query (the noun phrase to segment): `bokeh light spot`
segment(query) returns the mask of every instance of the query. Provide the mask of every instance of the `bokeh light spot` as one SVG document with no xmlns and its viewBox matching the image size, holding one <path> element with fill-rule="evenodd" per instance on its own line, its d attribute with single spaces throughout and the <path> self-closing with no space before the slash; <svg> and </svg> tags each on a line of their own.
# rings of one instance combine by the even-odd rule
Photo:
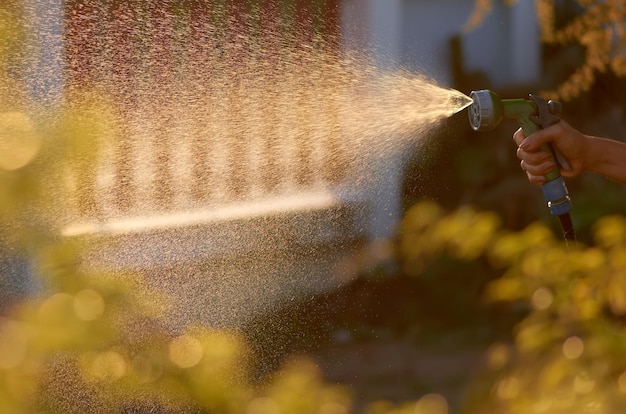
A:
<svg viewBox="0 0 626 414">
<path fill-rule="evenodd" d="M 253 400 L 248 403 L 245 414 L 280 414 L 281 412 L 280 406 L 273 399 L 264 397 L 253 399 Z"/>
<path fill-rule="evenodd" d="M 59 323 L 67 320 L 67 317 L 71 315 L 71 305 L 73 298 L 72 296 L 66 293 L 55 293 L 40 304 L 38 311 L 38 316 L 42 322 L 51 323 Z"/>
<path fill-rule="evenodd" d="M 104 300 L 99 293 L 92 289 L 84 289 L 75 295 L 73 302 L 73 308 L 76 315 L 79 319 L 86 321 L 92 321 L 101 317 L 104 312 L 105 306 Z"/>
<path fill-rule="evenodd" d="M 133 371 L 142 383 L 146 383 L 154 381 L 161 377 L 163 370 L 159 360 L 152 360 L 146 357 L 140 357 L 133 358 L 132 367 Z"/>
<path fill-rule="evenodd" d="M 619 389 L 622 393 L 626 394 L 626 372 L 624 372 L 618 377 L 618 381 L 617 379 Z"/>
<path fill-rule="evenodd" d="M 96 378 L 100 380 L 117 380 L 124 376 L 127 371 L 127 367 L 125 359 L 118 353 L 114 351 L 107 351 L 98 354 L 94 357 L 91 366 L 91 374 Z"/>
<path fill-rule="evenodd" d="M 519 380 L 515 377 L 512 376 L 505 378 L 498 383 L 497 390 L 497 394 L 501 399 L 506 400 L 510 400 L 515 398 L 519 395 L 520 389 L 520 385 Z"/>
<path fill-rule="evenodd" d="M 35 130 L 34 122 L 25 114 L 20 112 L 5 112 L 0 114 L 0 168 L 5 170 L 12 171 L 23 167 L 32 161 L 41 148 L 41 140 Z"/>
<path fill-rule="evenodd" d="M 17 367 L 26 359 L 28 339 L 24 327 L 19 323 L 5 319 L 0 318 L 0 369 L 9 369 Z"/>
<path fill-rule="evenodd" d="M 595 380 L 592 379 L 587 372 L 582 372 L 574 378 L 574 391 L 579 394 L 588 394 L 594 389 L 595 385 Z"/>
<path fill-rule="evenodd" d="M 510 352 L 508 347 L 503 344 L 499 343 L 492 345 L 488 352 L 488 364 L 490 368 L 495 370 L 500 369 L 508 363 L 510 359 Z"/>
<path fill-rule="evenodd" d="M 200 342 L 195 338 L 189 335 L 184 335 L 176 338 L 171 341 L 169 347 L 169 355 L 170 359 L 173 363 L 181 368 L 190 368 L 196 366 L 202 358 L 204 354 L 203 348 Z"/>
<path fill-rule="evenodd" d="M 439 394 L 427 394 L 420 399 L 417 403 L 415 412 L 418 414 L 448 414 L 448 404 L 446 398 Z"/>
<path fill-rule="evenodd" d="M 551 291 L 547 288 L 541 287 L 534 292 L 532 296 L 531 300 L 533 307 L 537 310 L 546 310 L 552 305 L 554 298 Z"/>
<path fill-rule="evenodd" d="M 325 404 L 321 406 L 319 410 L 319 414 L 348 414 L 348 408 L 343 405 L 335 402 L 331 402 Z"/>
<path fill-rule="evenodd" d="M 576 336 L 573 336 L 566 339 L 563 344 L 563 352 L 564 356 L 568 359 L 575 359 L 579 358 L 582 354 L 584 350 L 584 343 L 582 339 Z"/>
</svg>

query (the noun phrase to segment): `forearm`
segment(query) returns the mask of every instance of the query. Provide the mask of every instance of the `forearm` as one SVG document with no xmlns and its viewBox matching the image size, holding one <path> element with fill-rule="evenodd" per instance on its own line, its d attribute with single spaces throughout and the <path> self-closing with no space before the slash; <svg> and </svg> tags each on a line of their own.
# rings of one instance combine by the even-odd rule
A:
<svg viewBox="0 0 626 414">
<path fill-rule="evenodd" d="M 588 151 L 584 169 L 588 171 L 594 172 L 620 182 L 626 184 L 626 143 L 613 140 L 595 137 L 588 137 L 588 143 L 587 147 Z"/>
</svg>

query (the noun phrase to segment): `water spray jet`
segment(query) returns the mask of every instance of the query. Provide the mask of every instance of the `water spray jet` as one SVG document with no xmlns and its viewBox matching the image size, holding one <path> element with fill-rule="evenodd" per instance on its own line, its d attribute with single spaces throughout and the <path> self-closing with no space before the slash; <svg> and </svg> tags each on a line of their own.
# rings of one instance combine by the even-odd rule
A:
<svg viewBox="0 0 626 414">
<path fill-rule="evenodd" d="M 495 129 L 503 119 L 515 119 L 527 137 L 540 129 L 546 128 L 559 122 L 562 109 L 561 103 L 554 101 L 547 101 L 540 97 L 530 94 L 528 99 L 500 99 L 497 94 L 489 90 L 471 91 L 470 97 L 473 101 L 468 110 L 469 121 L 472 128 L 476 131 L 487 131 Z M 559 168 L 570 170 L 571 168 L 566 158 L 561 155 L 550 143 L 543 145 L 542 150 L 551 155 L 551 159 L 555 162 L 555 167 L 544 176 L 546 180 L 542 187 L 543 194 L 551 214 L 559 218 L 566 241 L 575 240 L 575 234 L 571 218 L 569 213 L 572 206 L 568 191 Z"/>
</svg>

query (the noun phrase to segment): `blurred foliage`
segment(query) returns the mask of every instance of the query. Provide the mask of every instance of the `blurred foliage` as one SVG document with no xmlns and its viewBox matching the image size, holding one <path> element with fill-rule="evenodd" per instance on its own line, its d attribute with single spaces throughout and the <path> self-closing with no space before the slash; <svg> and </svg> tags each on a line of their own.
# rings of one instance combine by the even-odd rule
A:
<svg viewBox="0 0 626 414">
<path fill-rule="evenodd" d="M 402 225 L 399 241 L 399 252 L 405 271 L 420 276 L 421 271 L 448 256 L 470 263 L 483 259 L 494 269 L 500 269 L 501 275 L 487 282 L 482 294 L 489 303 L 513 303 L 525 309 L 525 315 L 515 329 L 512 341 L 493 344 L 488 353 L 489 373 L 476 380 L 465 408 L 467 413 L 577 413 L 582 412 L 617 413 L 626 410 L 626 329 L 623 321 L 626 310 L 626 219 L 620 215 L 604 217 L 593 225 L 593 243 L 566 246 L 543 224 L 535 223 L 518 232 L 501 229 L 496 215 L 465 208 L 449 214 L 432 202 L 422 202 L 410 209 Z M 458 266 L 458 272 L 463 273 L 463 266 Z"/>
<path fill-rule="evenodd" d="M 591 89 L 595 84 L 598 74 L 610 72 L 623 77 L 626 73 L 626 57 L 623 52 L 626 45 L 626 31 L 624 27 L 626 11 L 622 0 L 581 0 L 574 2 L 558 2 L 554 0 L 534 0 L 543 42 L 548 45 L 566 46 L 572 44 L 580 46 L 584 49 L 584 58 L 579 66 L 561 82 L 555 90 L 545 92 L 544 95 L 553 99 L 560 99 L 568 101 Z M 463 30 L 470 31 L 479 25 L 493 9 L 494 0 L 476 0 L 474 9 Z M 575 16 L 565 21 L 559 17 L 559 11 L 564 8 L 574 10 Z M 518 0 L 501 0 L 505 5 L 514 6 Z"/>
<path fill-rule="evenodd" d="M 165 326 L 161 317 L 165 310 L 153 304 L 160 293 L 149 290 L 138 275 L 100 274 L 81 265 L 81 243 L 59 236 L 59 222 L 75 208 L 76 192 L 89 191 L 80 185 L 81 177 L 89 176 L 101 143 L 119 138 L 115 109 L 102 91 L 72 91 L 62 108 L 32 111 L 15 67 L 22 62 L 11 58 L 20 54 L 19 1 L 0 4 L 0 167 L 0 249 L 3 253 L 0 280 L 2 299 L 0 311 L 0 413 L 47 413 L 194 412 L 264 414 L 285 413 L 349 413 L 352 409 L 350 390 L 324 382 L 319 368 L 306 359 L 292 359 L 259 384 L 250 374 L 251 358 L 248 346 L 239 332 L 191 326 L 175 332 Z M 445 413 L 446 403 L 440 396 L 428 395 L 404 408 L 379 403 L 371 408 L 370 413 Z M 11 281 L 20 285 L 33 285 L 20 295 L 4 289 Z"/>
<path fill-rule="evenodd" d="M 249 346 L 238 332 L 191 326 L 173 334 L 161 325 L 160 312 L 152 303 L 156 293 L 148 290 L 137 275 L 94 274 L 80 267 L 81 245 L 57 236 L 57 219 L 73 200 L 63 191 L 68 168 L 87 173 L 99 141 L 116 138 L 107 125 L 115 122 L 105 96 L 78 92 L 59 114 L 28 114 L 17 79 L 12 78 L 10 54 L 12 48 L 0 47 L 0 111 L 0 245 L 3 251 L 27 263 L 19 275 L 22 284 L 33 278 L 34 291 L 13 304 L 4 303 L 0 319 L 0 413 L 64 412 L 198 412 L 259 414 L 288 413 L 346 413 L 354 411 L 350 390 L 325 382 L 319 368 L 309 360 L 293 358 L 258 384 L 252 379 Z M 526 311 L 510 342 L 496 343 L 489 351 L 490 372 L 475 381 L 475 389 L 467 403 L 467 412 L 496 413 L 622 412 L 626 407 L 626 364 L 623 327 L 626 310 L 626 221 L 620 216 L 608 216 L 591 226 L 592 244 L 566 248 L 545 225 L 533 224 L 512 232 L 501 216 L 464 207 L 449 215 L 437 204 L 424 202 L 409 209 L 399 233 L 398 256 L 406 273 L 418 278 L 431 278 L 431 286 L 440 286 L 440 303 L 484 293 L 487 301 L 516 303 Z M 381 401 L 365 409 L 368 414 L 396 413 L 447 414 L 447 402 L 440 394 L 427 394 L 418 401 L 398 407 Z M 0 4 L 0 38 L 13 40 L 14 22 L 20 22 L 13 1 Z M 441 285 L 438 276 L 449 276 L 456 282 Z M 3 266 L 0 270 L 4 279 L 10 270 Z M 450 297 L 453 285 L 463 287 Z M 468 169 L 467 180 L 477 180 Z"/>
</svg>

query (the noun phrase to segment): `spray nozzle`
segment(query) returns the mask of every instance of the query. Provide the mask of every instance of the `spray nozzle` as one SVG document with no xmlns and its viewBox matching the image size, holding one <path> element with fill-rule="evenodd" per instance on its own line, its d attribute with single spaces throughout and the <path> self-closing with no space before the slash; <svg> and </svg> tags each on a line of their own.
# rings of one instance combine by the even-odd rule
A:
<svg viewBox="0 0 626 414">
<path fill-rule="evenodd" d="M 562 109 L 561 102 L 551 100 L 547 101 L 536 95 L 529 95 L 529 99 L 500 99 L 496 93 L 490 90 L 480 90 L 469 93 L 472 100 L 468 113 L 470 124 L 475 131 L 487 131 L 492 130 L 500 123 L 503 118 L 517 119 L 527 136 L 539 129 L 542 129 L 559 122 Z"/>
<path fill-rule="evenodd" d="M 492 130 L 505 118 L 515 119 L 522 128 L 526 136 L 559 122 L 562 109 L 561 104 L 556 101 L 546 101 L 542 98 L 534 95 L 529 95 L 529 99 L 510 99 L 502 100 L 491 90 L 479 90 L 470 92 L 472 102 L 468 110 L 469 121 L 472 128 L 476 131 L 487 131 Z M 541 187 L 551 213 L 559 217 L 567 215 L 571 208 L 571 204 L 566 186 L 560 174 L 559 168 L 570 169 L 569 164 L 565 158 L 554 149 L 552 145 L 546 144 L 542 149 L 552 155 L 558 166 L 545 175 L 546 183 Z"/>
<path fill-rule="evenodd" d="M 481 90 L 477 91 L 472 91 L 470 97 L 473 101 L 468 110 L 469 119 L 471 127 L 476 131 L 488 131 L 493 129 L 498 125 L 502 118 L 502 103 L 499 97 L 493 92 L 489 90 Z"/>
</svg>

